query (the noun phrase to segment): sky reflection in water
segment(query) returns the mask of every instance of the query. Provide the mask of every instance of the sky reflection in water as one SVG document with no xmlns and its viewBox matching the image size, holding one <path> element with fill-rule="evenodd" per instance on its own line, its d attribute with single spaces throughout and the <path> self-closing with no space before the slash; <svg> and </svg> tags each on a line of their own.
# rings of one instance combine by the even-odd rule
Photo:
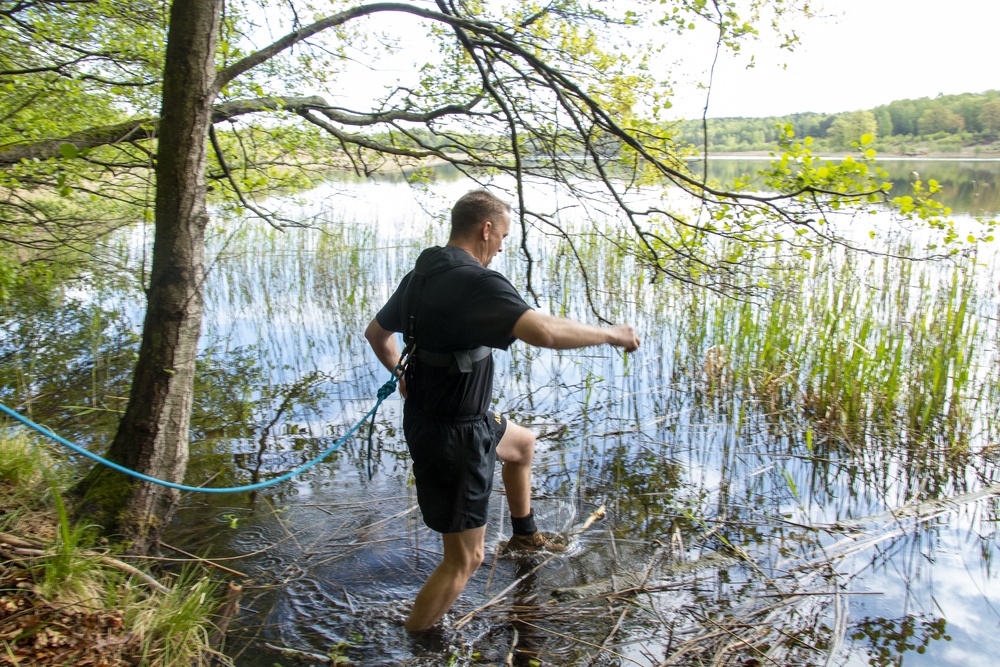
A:
<svg viewBox="0 0 1000 667">
<path fill-rule="evenodd" d="M 658 664 L 669 654 L 681 665 L 726 655 L 729 664 L 822 664 L 832 642 L 835 665 L 992 665 L 999 650 L 996 501 L 968 495 L 997 482 L 997 313 L 994 255 L 957 293 L 973 293 L 970 337 L 980 365 L 962 394 L 973 399 L 950 429 L 945 411 L 920 434 L 901 416 L 888 427 L 843 420 L 817 397 L 809 366 L 824 358 L 811 350 L 788 354 L 786 375 L 761 373 L 766 323 L 803 328 L 794 340 L 838 346 L 844 367 L 852 367 L 851 350 L 875 343 L 818 337 L 825 324 L 809 314 L 788 322 L 776 308 L 792 299 L 824 306 L 825 293 L 850 288 L 808 274 L 810 265 L 857 272 L 853 282 L 881 280 L 913 309 L 920 295 L 934 294 L 933 319 L 948 311 L 947 285 L 959 279 L 951 268 L 920 264 L 906 271 L 881 267 L 872 257 L 847 264 L 834 252 L 825 264 L 808 262 L 774 301 L 743 304 L 645 277 L 605 245 L 585 257 L 597 282 L 597 308 L 606 318 L 634 322 L 644 346 L 628 359 L 610 348 L 560 353 L 526 348 L 496 353 L 498 408 L 540 434 L 535 479 L 543 528 L 567 530 L 604 504 L 609 516 L 576 539 L 571 553 L 548 564 L 462 628 L 421 643 L 407 637 L 401 626 L 413 594 L 436 563 L 439 540 L 419 522 L 401 430 L 401 402 L 393 396 L 378 414 L 372 480 L 367 479 L 364 438 L 354 438 L 329 460 L 300 478 L 252 498 L 186 497 L 167 542 L 221 560 L 249 575 L 240 625 L 231 642 L 239 666 L 270 666 L 280 659 L 265 643 L 324 653 L 342 641 L 340 652 L 361 665 L 502 664 L 514 644 L 515 664 L 583 665 L 608 648 L 595 664 Z M 404 183 L 336 183 L 281 211 L 313 220 L 322 229 L 279 232 L 250 221 L 218 232 L 212 241 L 189 483 L 218 486 L 264 479 L 306 461 L 369 409 L 385 376 L 363 339 L 362 330 L 424 245 L 445 242 L 444 210 L 471 184 L 448 179 L 416 194 Z M 546 308 L 591 320 L 566 249 L 536 237 L 534 275 Z M 494 494 L 485 563 L 450 616 L 451 623 L 488 601 L 527 571 L 491 555 L 508 522 L 501 496 Z M 893 317 L 874 308 L 877 282 L 839 306 L 841 319 L 871 307 L 870 326 Z M 515 234 L 494 266 L 523 289 L 526 271 Z M 615 598 L 598 591 L 613 576 L 620 582 L 639 575 L 650 593 Z M 955 506 L 922 505 L 924 521 L 890 512 L 954 496 L 968 501 Z M 593 597 L 582 602 L 552 591 L 575 588 Z M 979 182 L 954 184 L 955 193 L 989 189 Z M 129 313 L 138 312 L 135 297 L 116 297 Z M 901 290 L 891 282 L 901 276 L 913 289 Z"/>
</svg>

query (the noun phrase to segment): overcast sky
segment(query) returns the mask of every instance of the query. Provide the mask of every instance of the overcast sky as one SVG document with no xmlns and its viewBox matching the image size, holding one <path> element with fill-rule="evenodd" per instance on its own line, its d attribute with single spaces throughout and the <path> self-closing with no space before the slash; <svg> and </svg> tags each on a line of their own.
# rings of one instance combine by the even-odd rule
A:
<svg viewBox="0 0 1000 667">
<path fill-rule="evenodd" d="M 810 111 L 826 113 L 866 109 L 901 99 L 1000 89 L 1000 0 L 811 0 L 814 8 L 823 7 L 820 16 L 795 22 L 802 43 L 792 52 L 779 49 L 765 26 L 761 26 L 761 40 L 748 43 L 740 55 L 725 54 L 716 68 L 709 108 L 709 117 L 737 116 L 752 117 L 782 115 Z M 378 24 L 401 36 L 399 53 L 380 56 L 375 70 L 360 69 L 339 79 L 337 89 L 323 92 L 332 100 L 357 109 L 368 105 L 363 100 L 381 97 L 387 87 L 415 76 L 414 53 L 419 60 L 426 57 L 427 42 L 421 29 L 414 30 L 415 20 L 409 16 L 379 15 Z M 707 79 L 706 73 L 714 53 L 714 36 L 710 25 L 700 25 L 686 42 L 672 34 L 663 34 L 671 54 L 665 70 L 676 79 L 673 118 L 700 118 L 705 102 L 705 91 L 696 84 Z M 750 54 L 756 57 L 756 67 L 747 70 Z M 629 0 L 602 0 L 625 3 Z"/>
<path fill-rule="evenodd" d="M 825 16 L 800 22 L 798 32 L 803 42 L 792 54 L 769 47 L 765 42 L 752 45 L 741 57 L 728 57 L 717 67 L 709 109 L 709 116 L 766 116 L 808 111 L 833 112 L 866 109 L 898 99 L 1000 89 L 1000 0 L 821 0 Z M 682 117 L 699 117 L 704 103 L 704 93 L 691 86 L 679 88 L 675 108 Z M 709 48 L 684 60 L 690 72 L 687 82 L 703 72 L 712 53 Z M 756 67 L 746 70 L 749 53 L 756 54 Z"/>
</svg>

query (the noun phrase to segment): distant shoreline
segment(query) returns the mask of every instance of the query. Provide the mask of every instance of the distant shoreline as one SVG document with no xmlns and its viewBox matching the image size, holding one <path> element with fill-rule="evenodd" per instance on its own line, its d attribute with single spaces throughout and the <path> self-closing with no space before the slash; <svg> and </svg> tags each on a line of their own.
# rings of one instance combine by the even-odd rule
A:
<svg viewBox="0 0 1000 667">
<path fill-rule="evenodd" d="M 977 153 L 955 152 L 933 152 L 914 154 L 909 154 L 886 152 L 879 152 L 876 156 L 876 161 L 904 161 L 937 160 L 986 161 L 1000 161 L 1000 150 L 994 150 Z M 706 156 L 710 159 L 720 158 L 729 159 L 743 158 L 752 159 L 763 159 L 771 157 L 771 151 L 721 151 L 719 152 L 709 152 Z M 849 155 L 856 156 L 856 153 L 844 152 L 823 152 L 816 154 L 816 157 L 841 159 Z M 699 156 L 691 159 L 699 159 L 703 156 Z"/>
</svg>

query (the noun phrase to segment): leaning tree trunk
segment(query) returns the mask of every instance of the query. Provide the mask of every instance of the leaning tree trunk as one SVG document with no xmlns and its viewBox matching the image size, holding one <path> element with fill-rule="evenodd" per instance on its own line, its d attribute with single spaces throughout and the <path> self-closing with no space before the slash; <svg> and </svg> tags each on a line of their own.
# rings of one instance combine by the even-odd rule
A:
<svg viewBox="0 0 1000 667">
<path fill-rule="evenodd" d="M 165 61 L 162 108 L 156 168 L 155 237 L 142 340 L 128 405 L 108 454 L 110 459 L 134 470 L 173 482 L 181 482 L 186 472 L 195 362 L 203 309 L 204 237 L 208 219 L 205 197 L 206 153 L 212 106 L 216 96 L 214 56 L 223 0 L 175 0 L 172 5 Z M 105 534 L 121 538 L 131 553 L 146 553 L 156 548 L 162 531 L 175 510 L 178 492 L 166 487 L 139 481 L 98 465 L 75 489 L 82 499 L 77 512 L 100 525 Z"/>
</svg>

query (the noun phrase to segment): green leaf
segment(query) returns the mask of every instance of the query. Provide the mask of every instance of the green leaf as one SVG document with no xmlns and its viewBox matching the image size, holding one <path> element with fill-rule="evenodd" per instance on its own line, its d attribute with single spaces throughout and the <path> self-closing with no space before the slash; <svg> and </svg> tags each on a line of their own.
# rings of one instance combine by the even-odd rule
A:
<svg viewBox="0 0 1000 667">
<path fill-rule="evenodd" d="M 67 159 L 72 159 L 78 157 L 79 153 L 79 150 L 76 145 L 69 143 L 62 143 L 59 147 L 59 151 L 62 156 Z"/>
</svg>

